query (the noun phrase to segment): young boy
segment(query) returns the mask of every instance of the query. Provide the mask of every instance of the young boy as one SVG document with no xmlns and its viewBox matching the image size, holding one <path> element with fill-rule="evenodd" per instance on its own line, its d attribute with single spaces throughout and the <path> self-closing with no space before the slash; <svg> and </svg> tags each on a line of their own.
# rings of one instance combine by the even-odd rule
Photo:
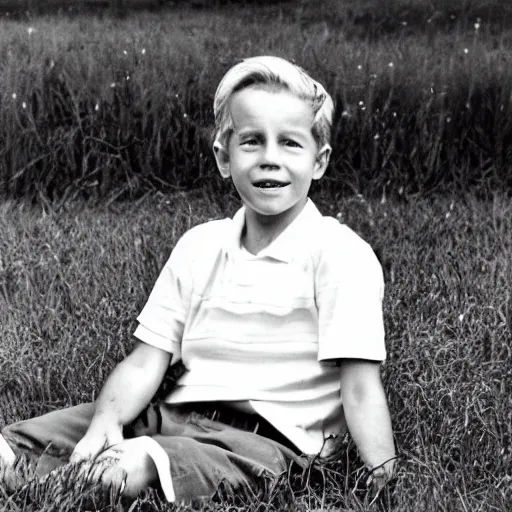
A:
<svg viewBox="0 0 512 512">
<path fill-rule="evenodd" d="M 0 442 L 5 483 L 16 487 L 15 456 L 26 454 L 37 459 L 36 474 L 43 475 L 67 462 L 91 461 L 90 478 L 132 497 L 148 486 L 160 487 L 170 502 L 211 498 L 222 482 L 234 489 L 257 488 L 264 478 L 278 476 L 303 455 L 331 458 L 339 455 L 341 438 L 348 428 L 367 467 L 372 470 L 372 484 L 378 492 L 393 474 L 395 451 L 387 402 L 380 378 L 380 362 L 386 358 L 382 315 L 383 279 L 381 268 L 371 248 L 351 230 L 329 217 L 323 217 L 308 196 L 311 181 L 321 179 L 329 163 L 333 102 L 322 86 L 297 66 L 275 56 L 248 58 L 228 71 L 217 89 L 214 105 L 216 129 L 214 153 L 221 176 L 232 180 L 244 204 L 233 218 L 209 222 L 191 229 L 178 241 L 141 314 L 135 335 L 139 340 L 132 353 L 115 368 L 95 402 L 52 413 L 5 427 Z M 169 367 L 182 359 L 185 372 L 165 401 L 148 406 Z"/>
</svg>

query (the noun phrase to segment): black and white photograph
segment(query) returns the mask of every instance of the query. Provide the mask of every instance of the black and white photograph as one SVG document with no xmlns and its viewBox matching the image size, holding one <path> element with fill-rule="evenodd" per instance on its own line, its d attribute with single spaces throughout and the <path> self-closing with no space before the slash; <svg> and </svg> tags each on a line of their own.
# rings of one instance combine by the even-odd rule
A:
<svg viewBox="0 0 512 512">
<path fill-rule="evenodd" d="M 0 0 L 0 512 L 511 512 L 512 501 L 512 2 L 500 0 Z"/>
</svg>

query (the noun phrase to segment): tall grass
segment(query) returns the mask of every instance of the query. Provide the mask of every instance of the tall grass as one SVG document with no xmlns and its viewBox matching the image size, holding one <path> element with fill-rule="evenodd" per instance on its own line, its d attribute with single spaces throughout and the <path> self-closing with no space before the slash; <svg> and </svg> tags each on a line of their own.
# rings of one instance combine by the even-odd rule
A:
<svg viewBox="0 0 512 512">
<path fill-rule="evenodd" d="M 382 503 L 381 510 L 402 511 L 508 511 L 511 503 L 511 367 L 512 305 L 509 286 L 512 281 L 512 213 L 509 199 L 499 194 L 487 202 L 470 195 L 408 201 L 367 200 L 358 195 L 342 201 L 324 194 L 313 195 L 322 213 L 338 217 L 366 238 L 378 251 L 385 271 L 386 289 L 384 308 L 389 357 L 382 370 L 401 457 L 393 494 Z M 232 214 L 239 205 L 230 195 L 213 201 L 198 193 L 154 196 L 135 203 L 98 207 L 78 206 L 51 213 L 14 203 L 0 206 L 0 362 L 0 425 L 58 408 L 94 399 L 112 366 L 130 350 L 137 317 L 159 271 L 179 236 L 196 223 Z M 361 465 L 351 444 L 346 459 L 327 466 L 323 473 L 299 474 L 277 485 L 263 505 L 255 498 L 239 506 L 243 510 L 365 510 L 364 493 L 356 483 Z M 30 505 L 19 496 L 0 511 L 68 511 L 80 509 L 51 503 L 49 490 Z M 133 510 L 175 510 L 151 492 Z M 206 506 L 202 510 L 236 510 L 236 499 L 227 497 Z M 61 503 L 76 503 L 76 495 L 64 493 Z"/>
<path fill-rule="evenodd" d="M 326 0 L 325 5 L 308 3 L 260 8 L 244 6 L 197 10 L 181 7 L 154 12 L 135 13 L 119 19 L 108 16 L 35 17 L 22 20 L 0 21 L 0 194 L 9 197 L 25 197 L 62 204 L 77 197 L 120 198 L 139 197 L 147 191 L 176 191 L 206 186 L 215 193 L 227 190 L 216 175 L 211 153 L 212 99 L 217 84 L 226 69 L 245 56 L 271 53 L 295 60 L 325 84 L 337 101 L 333 144 L 335 151 L 325 188 L 343 193 L 348 191 L 374 195 L 404 195 L 438 190 L 476 188 L 483 194 L 499 189 L 511 189 L 512 91 L 511 31 L 499 30 L 495 15 L 473 21 L 460 1 L 455 23 L 449 23 L 451 10 L 428 11 L 415 2 L 397 2 L 404 8 L 370 11 L 371 2 L 349 3 L 343 13 Z M 511 14 L 505 4 L 499 12 Z"/>
</svg>

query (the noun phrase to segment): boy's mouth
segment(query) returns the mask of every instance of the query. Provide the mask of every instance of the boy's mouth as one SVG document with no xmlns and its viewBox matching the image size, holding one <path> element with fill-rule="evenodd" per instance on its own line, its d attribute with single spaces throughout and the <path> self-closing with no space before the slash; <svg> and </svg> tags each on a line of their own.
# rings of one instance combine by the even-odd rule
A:
<svg viewBox="0 0 512 512">
<path fill-rule="evenodd" d="M 290 184 L 289 182 L 281 182 L 274 180 L 259 180 L 261 181 L 254 182 L 253 185 L 259 188 L 281 188 L 286 186 Z"/>
</svg>

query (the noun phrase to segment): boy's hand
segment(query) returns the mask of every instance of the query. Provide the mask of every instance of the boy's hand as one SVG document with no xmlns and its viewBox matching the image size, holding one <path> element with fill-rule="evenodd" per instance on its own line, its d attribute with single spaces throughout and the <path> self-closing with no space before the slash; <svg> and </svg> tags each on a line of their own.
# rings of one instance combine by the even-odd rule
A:
<svg viewBox="0 0 512 512">
<path fill-rule="evenodd" d="M 85 435 L 76 446 L 70 458 L 70 462 L 79 462 L 85 459 L 92 459 L 108 448 L 123 441 L 123 426 L 131 423 L 148 404 L 160 385 L 171 360 L 171 354 L 140 341 L 128 356 L 117 365 L 107 380 L 95 404 L 95 412 L 90 425 Z"/>
<path fill-rule="evenodd" d="M 102 452 L 110 447 L 123 441 L 122 429 L 119 427 L 113 427 L 112 426 L 99 430 L 89 430 L 76 446 L 69 460 L 73 463 L 77 463 L 89 459 L 93 459 Z"/>
<path fill-rule="evenodd" d="M 369 497 L 372 503 L 375 501 L 388 482 L 393 478 L 394 472 L 394 468 L 396 457 L 391 458 L 393 459 L 387 461 L 383 464 L 375 468 L 371 471 L 366 483 L 369 489 Z"/>
</svg>

